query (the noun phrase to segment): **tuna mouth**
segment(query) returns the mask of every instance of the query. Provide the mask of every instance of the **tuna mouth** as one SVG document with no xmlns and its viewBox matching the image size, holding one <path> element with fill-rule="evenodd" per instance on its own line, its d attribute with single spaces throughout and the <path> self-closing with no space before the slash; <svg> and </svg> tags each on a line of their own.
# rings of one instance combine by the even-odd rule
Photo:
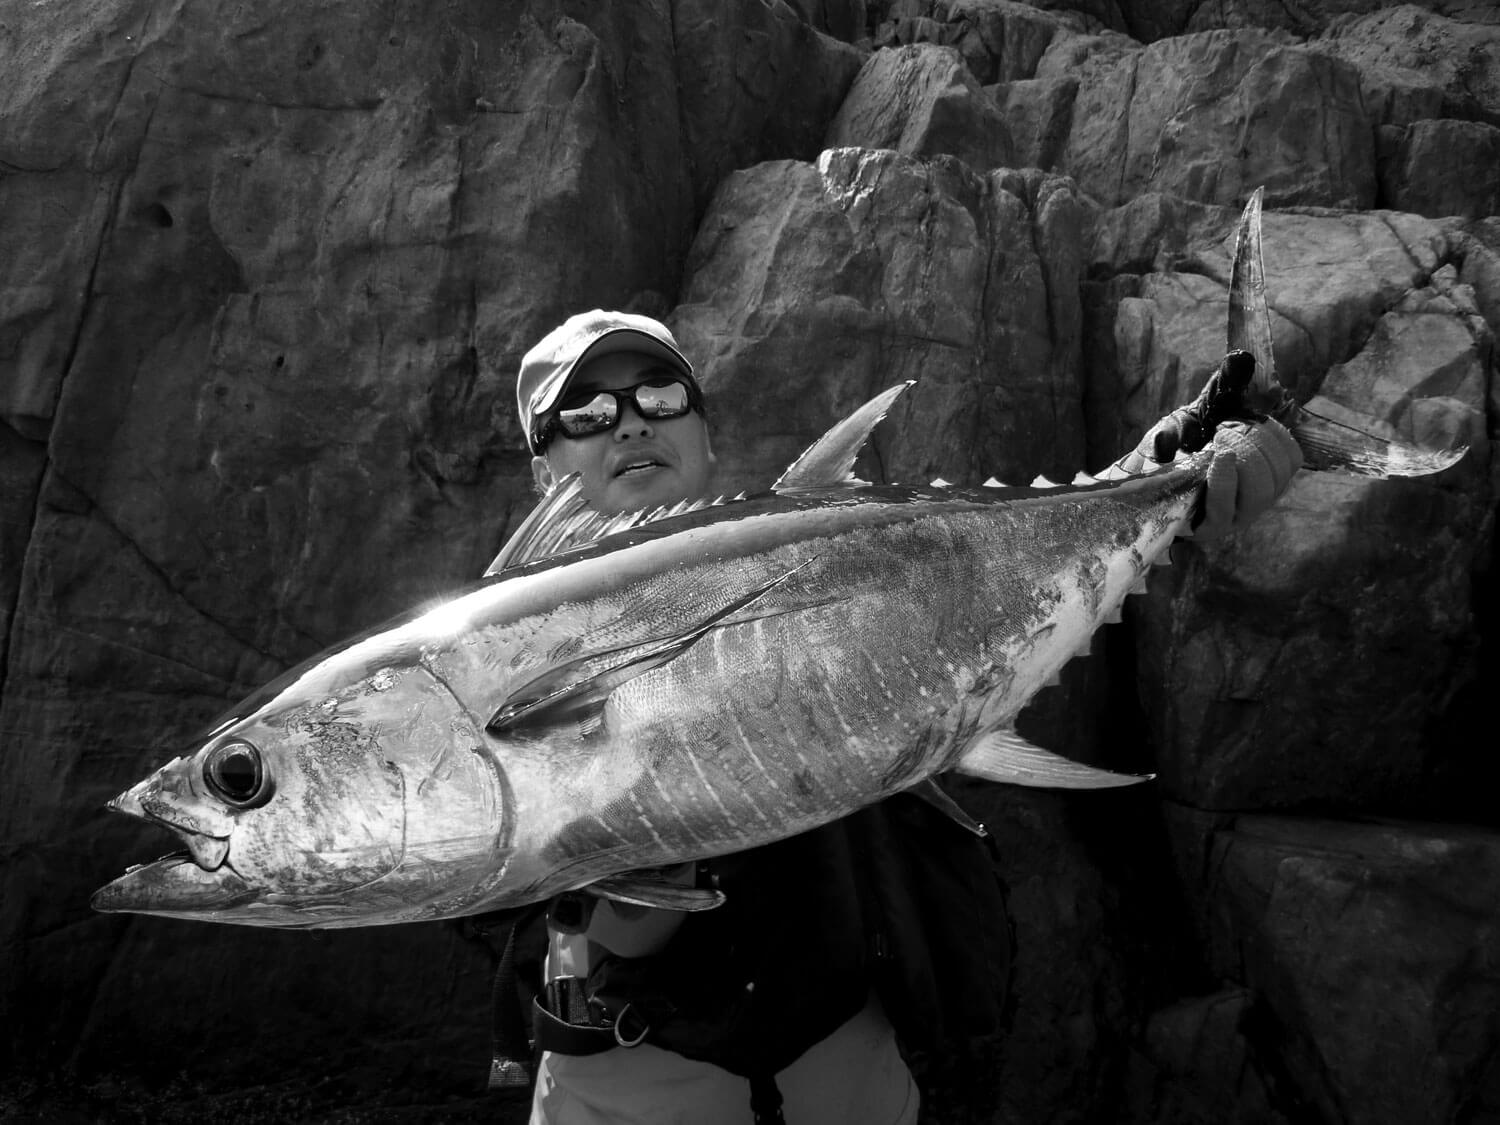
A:
<svg viewBox="0 0 1500 1125">
<path fill-rule="evenodd" d="M 215 871 L 226 864 L 229 851 L 229 839 L 214 837 L 198 833 L 152 816 L 151 821 L 169 829 L 182 842 L 186 850 L 173 853 L 156 862 L 165 862 L 172 859 L 189 860 L 205 871 Z"/>
<path fill-rule="evenodd" d="M 260 892 L 251 887 L 227 864 L 213 871 L 204 870 L 188 854 L 176 853 L 150 863 L 132 866 L 123 875 L 96 891 L 90 902 L 95 911 L 198 915 L 203 912 L 224 910 L 261 897 Z"/>
<path fill-rule="evenodd" d="M 249 886 L 228 861 L 230 838 L 196 830 L 164 815 L 149 794 L 143 803 L 139 787 L 114 798 L 107 806 L 110 810 L 169 830 L 184 848 L 154 861 L 130 866 L 123 875 L 98 890 L 91 899 L 93 909 L 103 912 L 131 912 L 188 915 L 194 916 L 231 907 L 260 897 L 260 892 Z"/>
<path fill-rule="evenodd" d="M 148 798 L 144 801 L 135 788 L 118 796 L 106 806 L 109 810 L 160 826 L 172 832 L 186 849 L 186 855 L 176 853 L 157 862 L 164 862 L 173 858 L 189 858 L 199 867 L 206 871 L 215 871 L 226 863 L 230 847 L 228 835 L 220 836 L 201 831 L 172 819 L 157 810 L 162 806 Z"/>
</svg>

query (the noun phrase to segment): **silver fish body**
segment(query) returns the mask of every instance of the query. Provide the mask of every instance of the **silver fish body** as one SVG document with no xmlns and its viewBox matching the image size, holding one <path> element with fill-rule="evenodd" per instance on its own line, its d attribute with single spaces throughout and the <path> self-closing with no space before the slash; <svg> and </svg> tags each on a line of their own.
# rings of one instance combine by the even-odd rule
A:
<svg viewBox="0 0 1500 1125">
<path fill-rule="evenodd" d="M 1117 608 L 1190 517 L 1214 454 L 1211 449 L 1149 476 L 1109 484 L 1043 489 L 911 490 L 855 485 L 769 494 L 658 521 L 512 572 L 312 660 L 240 705 L 192 757 L 176 760 L 115 800 L 112 807 L 164 823 L 185 840 L 191 855 L 137 868 L 95 894 L 96 908 L 288 928 L 369 925 L 451 917 L 533 902 L 625 872 L 741 850 L 811 829 L 956 767 L 1016 714 Z"/>
<path fill-rule="evenodd" d="M 95 908 L 287 928 L 356 926 L 452 917 L 540 901 L 574 888 L 651 904 L 706 909 L 702 893 L 643 881 L 636 871 L 744 849 L 809 830 L 904 789 L 921 790 L 946 769 L 1017 783 L 1095 787 L 1137 780 L 1068 763 L 1014 737 L 1013 718 L 1118 608 L 1193 516 L 1209 479 L 1234 491 L 1232 436 L 1144 477 L 1045 489 L 903 490 L 847 482 L 858 449 L 902 388 L 893 388 L 854 413 L 794 462 L 767 496 L 657 517 L 564 511 L 562 489 L 511 537 L 500 578 L 315 657 L 236 707 L 188 758 L 175 759 L 110 804 L 174 830 L 189 854 L 134 868 L 95 894 Z M 1431 474 L 1458 462 L 1465 450 L 1417 450 L 1308 414 L 1275 381 L 1261 255 L 1261 196 L 1257 190 L 1240 220 L 1230 293 L 1229 345 L 1258 359 L 1245 404 L 1283 419 L 1316 468 L 1378 476 Z"/>
</svg>

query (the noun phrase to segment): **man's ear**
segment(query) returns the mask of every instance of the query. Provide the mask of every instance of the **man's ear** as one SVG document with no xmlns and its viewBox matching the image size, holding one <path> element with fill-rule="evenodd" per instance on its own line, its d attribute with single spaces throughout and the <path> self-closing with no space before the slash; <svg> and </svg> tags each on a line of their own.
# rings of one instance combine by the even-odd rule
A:
<svg viewBox="0 0 1500 1125">
<path fill-rule="evenodd" d="M 544 498 L 550 493 L 556 483 L 556 478 L 547 459 L 543 456 L 533 456 L 531 466 L 534 482 L 539 495 Z"/>
</svg>

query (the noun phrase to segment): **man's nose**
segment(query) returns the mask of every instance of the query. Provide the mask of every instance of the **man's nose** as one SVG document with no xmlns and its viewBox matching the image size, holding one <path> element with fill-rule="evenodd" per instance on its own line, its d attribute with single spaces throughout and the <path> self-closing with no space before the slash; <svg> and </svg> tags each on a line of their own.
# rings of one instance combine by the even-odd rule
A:
<svg viewBox="0 0 1500 1125">
<path fill-rule="evenodd" d="M 621 417 L 614 431 L 615 440 L 619 441 L 652 436 L 654 432 L 650 420 L 643 417 L 636 411 L 633 403 L 626 401 L 621 404 Z"/>
</svg>

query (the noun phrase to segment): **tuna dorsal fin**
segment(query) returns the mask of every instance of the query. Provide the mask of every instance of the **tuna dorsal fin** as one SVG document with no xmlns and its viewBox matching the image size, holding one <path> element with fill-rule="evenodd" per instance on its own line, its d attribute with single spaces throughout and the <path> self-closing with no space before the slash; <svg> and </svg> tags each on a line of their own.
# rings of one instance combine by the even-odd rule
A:
<svg viewBox="0 0 1500 1125">
<path fill-rule="evenodd" d="M 724 894 L 718 890 L 689 886 L 674 882 L 648 871 L 631 871 L 605 877 L 581 889 L 587 893 L 616 902 L 639 906 L 690 912 L 706 911 L 722 905 L 725 900 Z"/>
<path fill-rule="evenodd" d="M 965 751 L 953 768 L 958 772 L 992 781 L 1039 788 L 1093 789 L 1125 786 L 1152 779 L 1155 775 L 1123 774 L 1085 765 L 1039 748 L 1009 729 L 984 735 Z"/>
<path fill-rule="evenodd" d="M 988 833 L 983 824 L 975 820 L 960 806 L 933 779 L 927 779 L 907 791 L 943 813 L 959 826 L 981 838 L 987 837 Z"/>
<path fill-rule="evenodd" d="M 677 634 L 618 649 L 592 653 L 547 669 L 512 692 L 487 723 L 486 729 L 498 735 L 523 733 L 566 722 L 595 723 L 609 695 L 619 686 L 676 658 L 714 628 L 748 619 L 739 614 L 813 560 L 809 559 L 795 568 L 746 592 L 691 628 Z"/>
<path fill-rule="evenodd" d="M 831 428 L 791 464 L 772 486 L 774 491 L 820 487 L 851 482 L 854 461 L 875 427 L 884 417 L 897 397 L 915 382 L 909 381 L 887 389 Z"/>
<path fill-rule="evenodd" d="M 581 495 L 581 477 L 575 473 L 564 478 L 530 513 L 484 572 L 486 577 L 589 543 L 611 534 L 722 502 L 718 500 L 684 501 L 668 507 L 610 515 L 596 512 Z"/>
</svg>

